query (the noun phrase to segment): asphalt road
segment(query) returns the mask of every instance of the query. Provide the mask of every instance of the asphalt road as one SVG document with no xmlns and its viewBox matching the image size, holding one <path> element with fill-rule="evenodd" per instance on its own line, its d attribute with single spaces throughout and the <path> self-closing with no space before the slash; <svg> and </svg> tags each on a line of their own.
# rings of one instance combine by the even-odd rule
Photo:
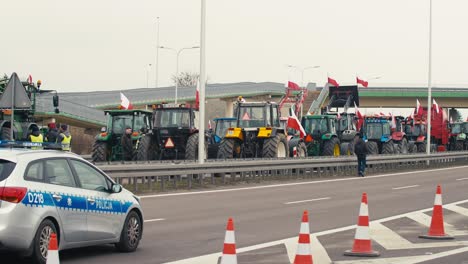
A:
<svg viewBox="0 0 468 264">
<path fill-rule="evenodd" d="M 429 171 L 402 173 L 365 177 L 325 178 L 310 182 L 299 182 L 262 186 L 244 185 L 238 189 L 223 189 L 207 192 L 178 193 L 143 197 L 142 201 L 145 217 L 144 237 L 137 252 L 129 254 L 119 254 L 109 245 L 70 250 L 60 252 L 61 263 L 100 263 L 164 263 L 218 252 L 222 251 L 227 218 L 233 217 L 235 225 L 236 243 L 237 248 L 245 247 L 297 236 L 302 212 L 308 209 L 311 234 L 356 224 L 362 192 L 367 192 L 369 203 L 369 213 L 371 221 L 432 207 L 437 184 L 441 184 L 443 192 L 443 203 L 447 204 L 468 199 L 468 166 L 446 169 L 438 169 Z M 350 230 L 341 237 L 340 235 L 318 237 L 333 260 L 344 260 L 340 247 L 351 247 L 354 231 Z M 468 253 L 462 250 L 456 254 L 442 257 L 444 263 L 463 263 L 468 257 Z M 402 232 L 413 225 L 404 219 L 397 219 L 386 224 L 393 230 Z M 458 220 L 458 227 L 465 225 L 468 230 L 468 219 L 452 216 L 453 224 Z M 392 257 L 406 256 L 405 250 L 386 254 Z M 250 258 L 245 257 L 245 262 L 261 258 L 250 252 Z M 277 257 L 278 262 L 287 263 L 287 258 Z M 424 228 L 417 226 L 412 231 L 424 232 Z M 443 251 L 439 249 L 431 249 L 432 255 Z M 272 247 L 271 251 L 284 251 L 284 249 Z M 374 242 L 378 250 L 386 251 Z M 442 263 L 435 260 L 423 263 Z M 428 255 L 428 249 L 420 253 Z M 460 205 L 468 208 L 468 203 Z"/>
</svg>

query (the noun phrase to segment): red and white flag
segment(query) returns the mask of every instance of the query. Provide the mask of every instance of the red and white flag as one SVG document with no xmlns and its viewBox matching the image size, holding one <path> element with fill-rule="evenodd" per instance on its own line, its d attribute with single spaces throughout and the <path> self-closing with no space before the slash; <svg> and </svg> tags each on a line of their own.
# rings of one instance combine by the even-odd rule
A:
<svg viewBox="0 0 468 264">
<path fill-rule="evenodd" d="M 300 86 L 296 83 L 295 82 L 287 81 L 286 85 L 284 85 L 288 88 L 296 90 L 300 90 Z"/>
<path fill-rule="evenodd" d="M 332 85 L 336 87 L 339 87 L 339 85 L 337 81 L 329 77 L 326 78 L 328 78 L 327 82 Z"/>
<path fill-rule="evenodd" d="M 288 118 L 287 123 L 287 127 L 289 127 L 299 131 L 300 133 L 300 138 L 303 138 L 306 134 L 306 133 L 300 122 L 294 112 L 295 111 L 291 111 L 292 113 Z"/>
<path fill-rule="evenodd" d="M 212 128 L 211 122 L 209 119 L 208 124 L 208 129 L 211 130 Z"/>
<path fill-rule="evenodd" d="M 438 112 L 439 114 L 439 107 L 436 101 L 435 100 L 434 98 L 433 100 L 433 106 L 435 109 L 437 114 Z"/>
<path fill-rule="evenodd" d="M 197 108 L 198 109 L 200 104 L 199 91 L 200 84 L 200 80 L 198 78 L 197 83 L 196 91 L 195 102 L 195 108 Z"/>
<path fill-rule="evenodd" d="M 392 117 L 391 120 L 391 128 L 396 128 L 396 122 L 395 117 L 392 113 L 391 116 Z"/>
<path fill-rule="evenodd" d="M 358 77 L 356 77 L 357 84 L 361 84 L 362 86 L 367 88 L 368 86 L 368 81 L 363 80 Z"/>
<path fill-rule="evenodd" d="M 355 111 L 355 115 L 360 119 L 364 118 L 363 117 L 363 116 L 359 110 L 359 109 L 354 101 Z"/>
<path fill-rule="evenodd" d="M 418 115 L 421 113 L 422 108 L 418 99 L 416 99 L 416 105 L 415 114 Z"/>
<path fill-rule="evenodd" d="M 28 84 L 32 84 L 33 82 L 31 74 L 30 73 L 27 80 Z"/>
<path fill-rule="evenodd" d="M 133 109 L 133 105 L 132 105 L 127 97 L 122 93 L 120 93 L 121 101 L 121 105 L 123 109 L 125 109 L 129 110 Z"/>
<path fill-rule="evenodd" d="M 341 116 L 339 112 L 337 114 L 337 119 L 341 119 Z"/>
</svg>

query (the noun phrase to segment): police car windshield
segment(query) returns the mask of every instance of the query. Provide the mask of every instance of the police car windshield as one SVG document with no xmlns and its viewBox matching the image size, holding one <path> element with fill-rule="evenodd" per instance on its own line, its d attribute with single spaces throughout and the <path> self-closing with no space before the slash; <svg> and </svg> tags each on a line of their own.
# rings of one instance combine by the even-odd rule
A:
<svg viewBox="0 0 468 264">
<path fill-rule="evenodd" d="M 0 159 L 0 182 L 8 178 L 11 173 L 15 167 L 17 165 L 13 162 L 9 161 Z"/>
</svg>

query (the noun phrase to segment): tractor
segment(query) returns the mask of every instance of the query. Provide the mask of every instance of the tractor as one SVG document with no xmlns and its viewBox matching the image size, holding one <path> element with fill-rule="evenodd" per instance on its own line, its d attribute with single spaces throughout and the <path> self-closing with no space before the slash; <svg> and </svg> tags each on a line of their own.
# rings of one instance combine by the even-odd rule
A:
<svg viewBox="0 0 468 264">
<path fill-rule="evenodd" d="M 199 134 L 196 125 L 196 121 L 198 114 L 198 109 L 186 104 L 175 105 L 171 104 L 158 104 L 153 106 L 152 125 L 152 129 L 140 139 L 137 149 L 136 156 L 137 160 L 190 160 L 194 160 L 198 159 L 198 146 Z M 208 140 L 207 135 L 205 135 L 206 143 Z"/>
<path fill-rule="evenodd" d="M 394 144 L 394 150 L 395 154 L 407 154 L 409 151 L 409 147 L 408 138 L 406 134 L 405 127 L 405 118 L 402 116 L 390 116 L 392 117 L 388 117 L 391 121 L 391 133 L 392 131 L 391 137 Z"/>
<path fill-rule="evenodd" d="M 214 130 L 210 128 L 208 132 L 208 154 L 207 154 L 209 159 L 216 159 L 220 143 L 225 135 L 228 128 L 233 127 L 236 121 L 236 118 L 230 117 L 225 117 L 223 118 L 216 118 L 213 120 L 215 123 L 215 128 Z"/>
<path fill-rule="evenodd" d="M 338 137 L 336 129 L 337 124 L 337 117 L 334 115 L 307 115 L 302 118 L 302 124 L 307 134 L 304 140 L 307 148 L 307 152 L 308 156 L 340 156 L 340 141 Z"/>
<path fill-rule="evenodd" d="M 391 125 L 387 117 L 365 117 L 364 122 L 363 133 L 364 133 L 363 137 L 367 142 L 367 147 L 370 154 L 395 154 L 395 148 L 392 139 Z"/>
<path fill-rule="evenodd" d="M 148 131 L 151 127 L 151 117 L 152 113 L 150 111 L 140 110 L 107 110 L 104 111 L 107 118 L 107 127 L 103 127 L 100 132 L 96 137 L 92 149 L 92 161 L 94 162 L 115 161 L 124 159 L 121 140 L 125 132 L 126 127 L 131 127 L 133 131 L 131 137 L 134 149 L 136 152 L 137 143 L 142 135 Z M 131 156 L 133 161 L 134 152 Z"/>
<path fill-rule="evenodd" d="M 449 149 L 457 151 L 466 150 L 468 146 L 467 143 L 467 137 L 466 133 L 468 132 L 468 122 L 455 122 L 457 123 L 450 124 Z"/>
<path fill-rule="evenodd" d="M 289 149 L 287 140 L 285 130 L 280 123 L 280 113 L 278 104 L 271 102 L 250 102 L 252 103 L 237 102 L 236 107 L 236 122 L 235 127 L 228 128 L 224 139 L 221 141 L 218 152 L 218 159 L 249 158 L 282 158 L 289 157 Z"/>
<path fill-rule="evenodd" d="M 449 137 L 450 135 L 448 118 L 445 110 L 441 107 L 433 105 L 431 108 L 431 131 L 430 148 L 430 152 L 441 151 L 446 151 L 449 144 Z M 414 114 L 414 119 L 415 125 L 419 123 L 424 124 L 424 129 L 427 121 L 427 107 L 422 107 L 418 112 Z M 418 146 L 418 152 L 425 152 L 427 139 L 426 128 L 425 131 L 420 135 L 418 139 L 424 146 Z"/>
<path fill-rule="evenodd" d="M 416 119 L 412 118 L 407 118 L 404 122 L 405 132 L 408 142 L 408 153 L 420 153 L 425 152 L 426 145 L 425 144 L 426 129 L 426 124 L 425 120 Z"/>
<path fill-rule="evenodd" d="M 13 73 L 10 78 L 5 77 L 0 80 L 0 140 L 7 141 L 27 141 L 31 132 L 34 127 L 39 128 L 35 121 L 34 117 L 36 105 L 36 95 L 40 93 L 45 93 L 52 92 L 49 90 L 40 90 L 41 81 L 38 81 L 36 85 L 30 82 L 21 82 L 16 73 Z M 58 113 L 58 103 L 59 99 L 56 93 L 53 97 L 53 104 L 55 108 L 55 112 Z M 13 127 L 11 124 L 13 121 Z"/>
</svg>

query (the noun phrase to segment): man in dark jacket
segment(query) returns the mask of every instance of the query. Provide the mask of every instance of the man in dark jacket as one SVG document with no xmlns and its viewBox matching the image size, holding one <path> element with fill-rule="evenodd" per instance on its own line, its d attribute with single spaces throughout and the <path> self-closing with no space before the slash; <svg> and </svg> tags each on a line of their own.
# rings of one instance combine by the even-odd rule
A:
<svg viewBox="0 0 468 264">
<path fill-rule="evenodd" d="M 366 156 L 368 153 L 368 151 L 366 143 L 363 139 L 363 137 L 362 133 L 358 133 L 355 139 L 354 151 L 357 157 L 358 165 L 358 176 L 363 177 L 364 177 L 364 174 L 366 166 Z"/>
<path fill-rule="evenodd" d="M 134 150 L 132 139 L 131 137 L 132 133 L 132 128 L 129 126 L 127 126 L 125 130 L 125 132 L 122 136 L 121 140 L 122 150 L 123 160 L 133 160 Z"/>
<path fill-rule="evenodd" d="M 52 143 L 56 143 L 57 139 L 59 133 L 55 123 L 49 123 L 48 126 L 48 131 L 46 135 L 46 141 Z"/>
</svg>

